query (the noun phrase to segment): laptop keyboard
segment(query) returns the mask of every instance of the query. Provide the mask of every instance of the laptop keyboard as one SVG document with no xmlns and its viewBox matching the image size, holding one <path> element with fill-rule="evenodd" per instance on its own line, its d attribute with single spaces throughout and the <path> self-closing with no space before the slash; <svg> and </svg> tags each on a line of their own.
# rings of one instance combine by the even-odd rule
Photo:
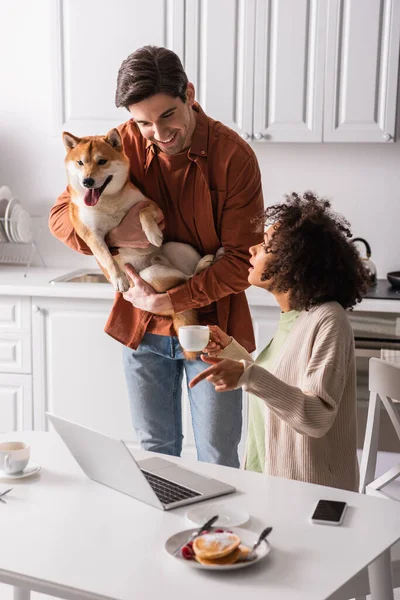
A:
<svg viewBox="0 0 400 600">
<path fill-rule="evenodd" d="M 155 493 L 162 504 L 166 505 L 183 500 L 199 496 L 201 496 L 201 494 L 192 490 L 158 476 L 153 473 L 148 472 L 142 469 L 142 472 L 146 478 Z"/>
</svg>

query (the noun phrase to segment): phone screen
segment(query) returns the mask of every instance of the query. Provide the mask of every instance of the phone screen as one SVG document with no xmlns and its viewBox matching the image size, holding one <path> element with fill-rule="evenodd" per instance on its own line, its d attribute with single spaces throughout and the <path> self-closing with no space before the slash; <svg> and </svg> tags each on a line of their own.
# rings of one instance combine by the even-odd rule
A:
<svg viewBox="0 0 400 600">
<path fill-rule="evenodd" d="M 339 523 L 341 519 L 346 506 L 345 502 L 338 501 L 324 500 L 320 500 L 312 516 L 312 520 Z"/>
</svg>

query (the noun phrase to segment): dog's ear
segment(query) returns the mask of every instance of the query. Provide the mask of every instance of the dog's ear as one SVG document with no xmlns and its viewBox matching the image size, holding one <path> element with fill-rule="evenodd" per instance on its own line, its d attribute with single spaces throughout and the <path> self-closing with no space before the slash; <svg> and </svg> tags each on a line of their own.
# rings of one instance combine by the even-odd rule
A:
<svg viewBox="0 0 400 600">
<path fill-rule="evenodd" d="M 110 145 L 117 150 L 122 150 L 122 140 L 119 131 L 115 128 L 114 128 L 109 131 L 105 137 L 105 141 Z"/>
<path fill-rule="evenodd" d="M 76 146 L 81 140 L 81 139 L 73 135 L 68 132 L 63 132 L 62 135 L 63 142 L 66 149 L 68 151 L 76 147 Z"/>
</svg>

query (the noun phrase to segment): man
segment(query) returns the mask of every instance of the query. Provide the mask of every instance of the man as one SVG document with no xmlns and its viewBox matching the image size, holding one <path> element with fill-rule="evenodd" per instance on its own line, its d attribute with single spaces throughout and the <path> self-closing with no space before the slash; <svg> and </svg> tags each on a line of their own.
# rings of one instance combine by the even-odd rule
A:
<svg viewBox="0 0 400 600">
<path fill-rule="evenodd" d="M 201 360 L 185 361 L 169 314 L 197 308 L 202 324 L 215 324 L 234 337 L 250 352 L 254 350 L 254 339 L 250 315 L 244 291 L 248 286 L 248 248 L 260 241 L 251 224 L 251 218 L 263 212 L 260 172 L 253 151 L 234 131 L 206 116 L 195 100 L 195 89 L 188 80 L 178 56 L 165 48 L 147 46 L 136 51 L 123 62 L 119 70 L 115 105 L 127 108 L 133 118 L 119 128 L 130 163 L 132 180 L 146 196 L 158 203 L 165 217 L 164 241 L 177 241 L 191 244 L 202 254 L 213 254 L 222 246 L 225 251 L 224 256 L 186 283 L 159 295 L 132 270 L 128 271 L 136 285 L 123 295 L 118 292 L 105 331 L 124 345 L 123 357 L 134 428 L 144 449 L 179 456 L 182 447 L 181 384 L 184 370 L 188 382 L 207 366 Z M 235 467 L 239 466 L 237 447 L 241 437 L 242 415 L 241 390 L 226 392 L 222 403 L 211 383 L 206 381 L 189 392 L 194 435 L 199 460 Z M 69 193 L 67 189 L 58 199 L 50 214 L 50 229 L 55 236 L 77 251 L 90 255 L 90 250 L 74 231 L 68 216 Z M 108 244 L 113 247 L 134 245 L 133 224 L 129 212 L 119 226 L 108 234 Z"/>
</svg>

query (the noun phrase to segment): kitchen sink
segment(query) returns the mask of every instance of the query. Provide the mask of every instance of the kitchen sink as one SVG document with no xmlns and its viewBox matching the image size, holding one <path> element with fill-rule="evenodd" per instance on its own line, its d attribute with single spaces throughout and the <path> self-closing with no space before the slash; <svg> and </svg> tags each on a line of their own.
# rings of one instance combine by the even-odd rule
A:
<svg viewBox="0 0 400 600">
<path fill-rule="evenodd" d="M 90 270 L 86 270 L 82 270 L 74 271 L 54 279 L 50 281 L 51 284 L 66 283 L 76 283 L 80 284 L 85 283 L 98 284 L 109 283 L 105 276 L 101 271 Z"/>
</svg>

